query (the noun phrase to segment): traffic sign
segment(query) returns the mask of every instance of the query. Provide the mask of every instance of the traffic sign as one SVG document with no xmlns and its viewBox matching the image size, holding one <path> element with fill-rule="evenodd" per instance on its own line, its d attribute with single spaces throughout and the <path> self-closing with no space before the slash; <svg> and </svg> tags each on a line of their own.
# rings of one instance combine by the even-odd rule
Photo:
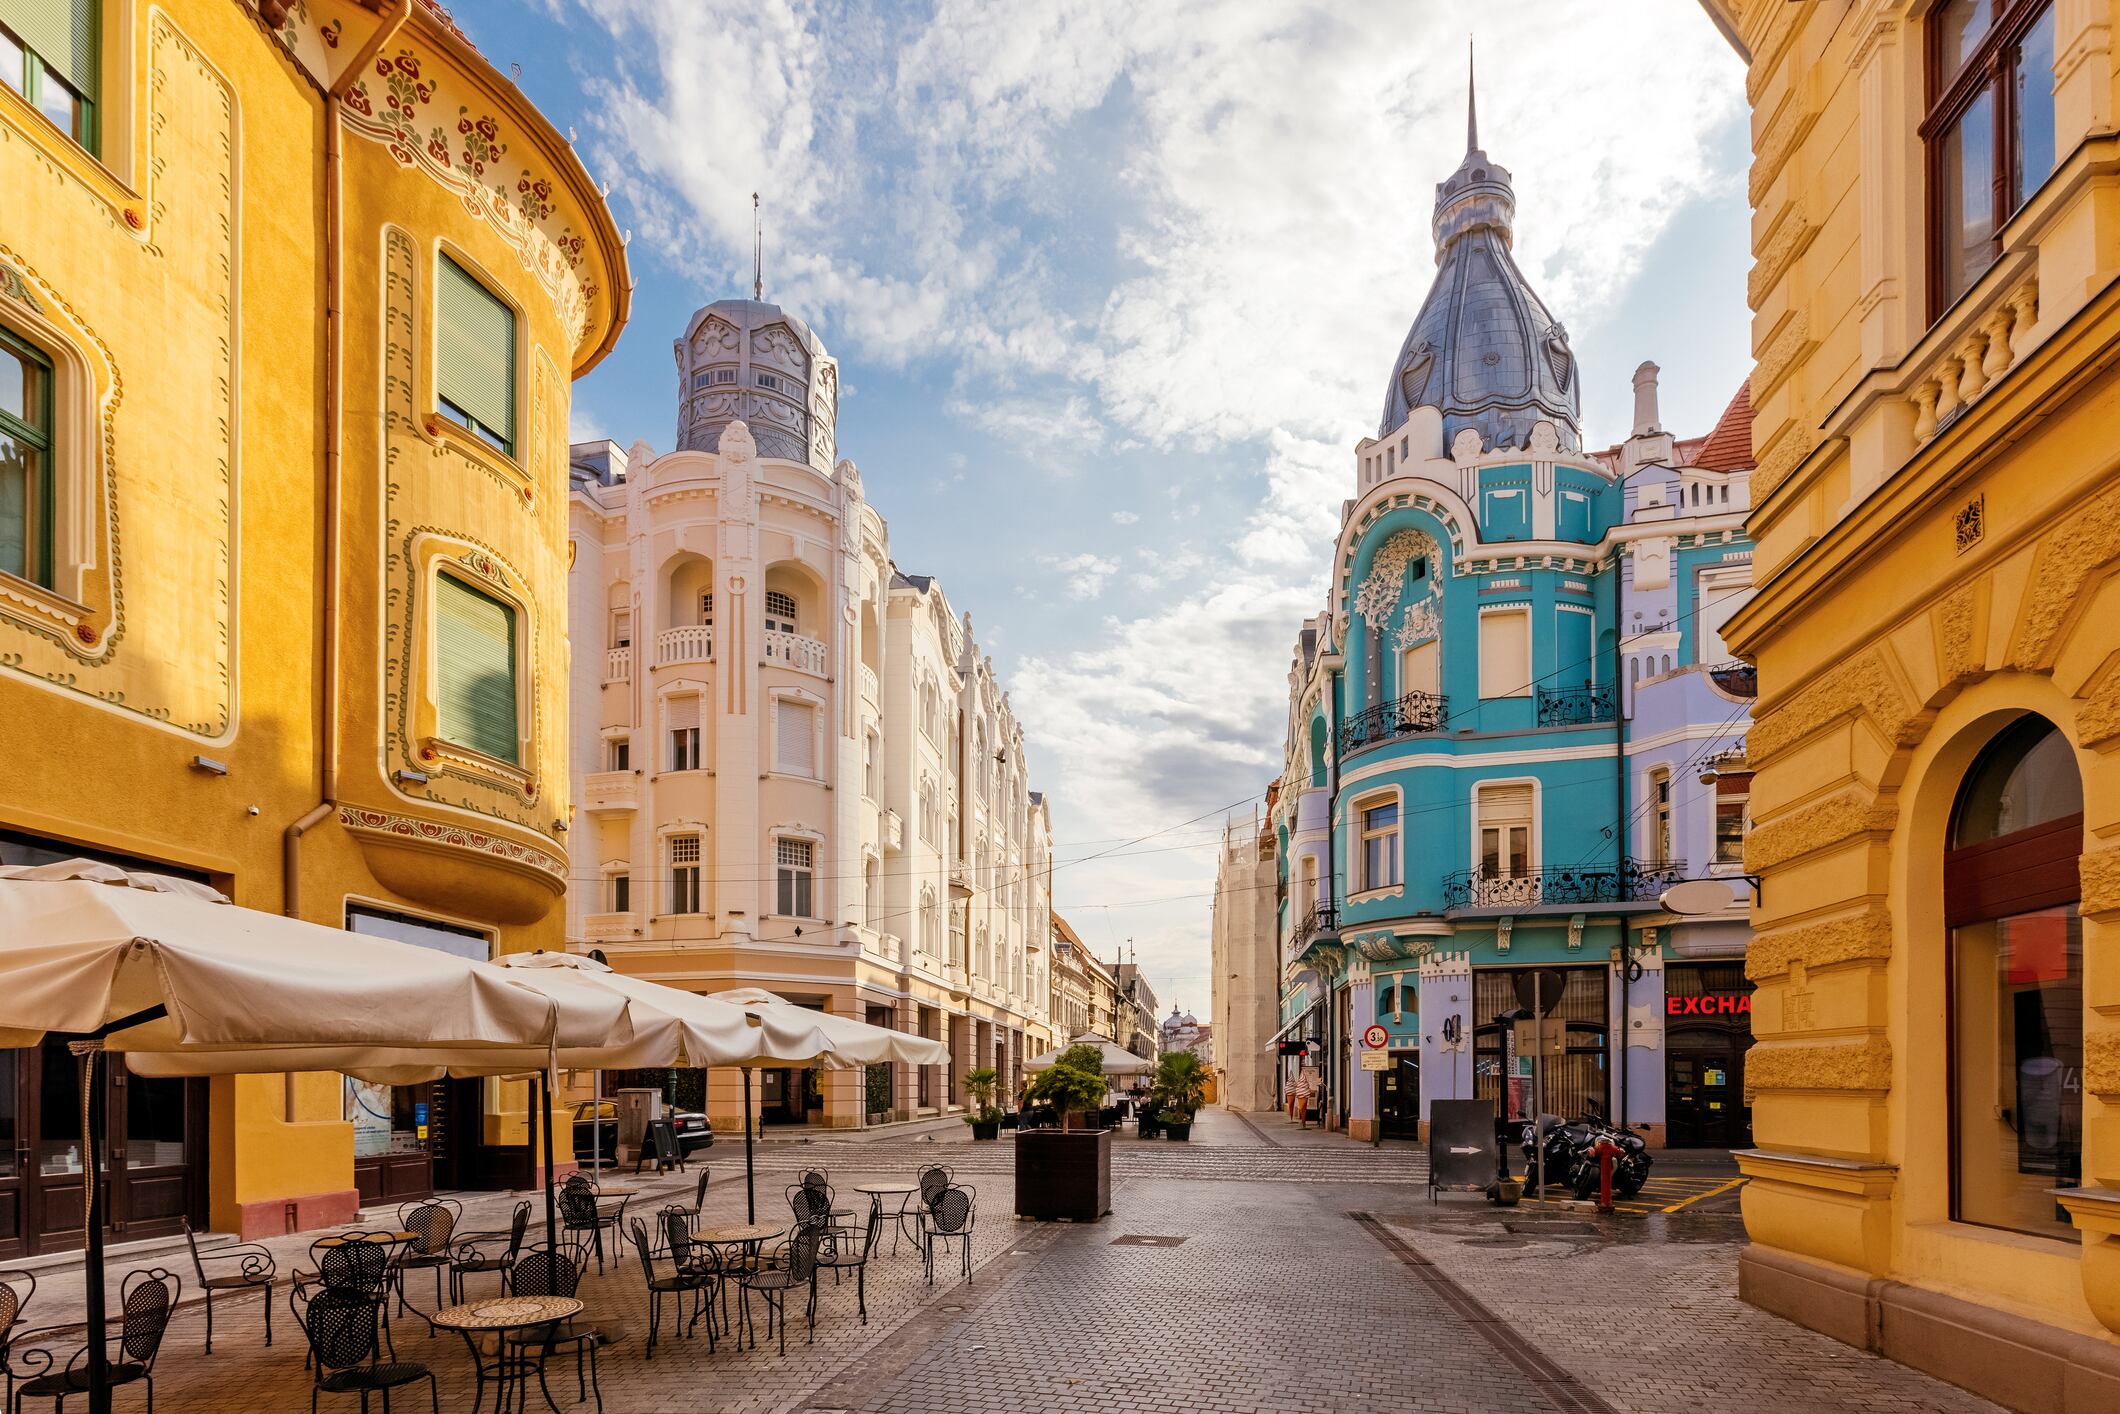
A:
<svg viewBox="0 0 2120 1414">
<path fill-rule="evenodd" d="M 1364 1031 L 1363 1040 L 1365 1047 L 1374 1050 L 1384 1049 L 1389 1044 L 1389 1032 L 1382 1024 L 1372 1024 Z"/>
<path fill-rule="evenodd" d="M 1389 1072 L 1396 1063 L 1391 1053 L 1382 1049 L 1372 1048 L 1363 1050 L 1360 1056 L 1360 1070 L 1364 1072 Z"/>
</svg>

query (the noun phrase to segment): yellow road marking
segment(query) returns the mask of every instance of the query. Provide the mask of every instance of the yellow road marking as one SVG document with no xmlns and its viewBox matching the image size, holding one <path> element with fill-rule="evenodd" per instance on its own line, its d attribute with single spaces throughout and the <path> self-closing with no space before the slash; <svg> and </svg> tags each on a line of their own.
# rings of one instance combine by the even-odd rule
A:
<svg viewBox="0 0 2120 1414">
<path fill-rule="evenodd" d="M 1690 1205 L 1732 1190 L 1740 1186 L 1747 1180 L 1743 1176 L 1724 1182 L 1713 1188 L 1684 1199 L 1677 1203 L 1664 1208 L 1662 1212 L 1669 1213 L 1676 1212 Z"/>
</svg>

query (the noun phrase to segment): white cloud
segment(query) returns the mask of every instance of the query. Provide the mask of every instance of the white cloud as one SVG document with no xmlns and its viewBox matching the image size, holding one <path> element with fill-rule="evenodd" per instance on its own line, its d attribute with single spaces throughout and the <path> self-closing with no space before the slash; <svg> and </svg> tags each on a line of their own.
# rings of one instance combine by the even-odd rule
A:
<svg viewBox="0 0 2120 1414">
<path fill-rule="evenodd" d="M 1141 519 L 1137 513 L 1129 510 L 1119 510 L 1111 513 L 1111 520 L 1116 524 L 1123 526 L 1133 525 Z"/>
<path fill-rule="evenodd" d="M 1086 552 L 1070 556 L 1042 556 L 1040 560 L 1066 578 L 1065 591 L 1069 598 L 1079 601 L 1095 600 L 1102 594 L 1107 583 L 1121 568 L 1117 560 Z"/>
</svg>

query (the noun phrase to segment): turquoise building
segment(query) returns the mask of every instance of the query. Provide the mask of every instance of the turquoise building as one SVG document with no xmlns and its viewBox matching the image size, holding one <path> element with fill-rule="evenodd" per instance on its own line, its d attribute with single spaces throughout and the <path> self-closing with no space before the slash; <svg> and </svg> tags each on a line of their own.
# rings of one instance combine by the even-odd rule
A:
<svg viewBox="0 0 2120 1414">
<path fill-rule="evenodd" d="M 1360 1137 L 1420 1134 L 1432 1099 L 1497 1096 L 1512 1114 L 1530 1109 L 1529 1047 L 1542 1047 L 1548 1111 L 1621 1114 L 1660 1143 L 1731 1146 L 1749 1142 L 1741 1076 L 1750 1008 L 1743 968 L 1750 891 L 1740 864 L 1747 802 L 1742 746 L 1752 689 L 1750 669 L 1730 662 L 1718 628 L 1750 594 L 1750 407 L 1743 389 L 1708 435 L 1678 439 L 1660 426 L 1655 365 L 1636 370 L 1634 427 L 1622 443 L 1586 451 L 1580 423 L 1580 370 L 1567 336 L 1511 258 L 1516 203 L 1509 173 L 1484 154 L 1469 123 L 1467 154 L 1436 195 L 1437 276 L 1390 372 L 1378 432 L 1356 446 L 1356 485 L 1333 549 L 1329 604 L 1302 628 L 1291 668 L 1286 763 L 1271 813 L 1282 871 L 1283 1038 L 1310 1038 L 1330 1120 Z M 1728 906 L 1680 917 L 1660 901 L 1677 882 L 1728 876 Z M 1544 1030 L 1502 1021 L 1534 969 L 1555 985 Z"/>
</svg>

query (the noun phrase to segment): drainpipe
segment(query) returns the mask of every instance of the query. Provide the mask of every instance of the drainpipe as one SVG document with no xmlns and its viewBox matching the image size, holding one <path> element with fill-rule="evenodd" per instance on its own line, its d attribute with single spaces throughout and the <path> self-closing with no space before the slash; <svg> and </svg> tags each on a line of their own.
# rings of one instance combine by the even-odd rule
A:
<svg viewBox="0 0 2120 1414">
<path fill-rule="evenodd" d="M 321 564 L 322 598 L 318 726 L 320 777 L 318 804 L 288 826 L 283 835 L 283 914 L 297 919 L 301 916 L 300 842 L 305 834 L 326 819 L 337 803 L 338 712 L 341 636 L 339 617 L 340 532 L 343 495 L 342 288 L 343 283 L 341 105 L 345 94 L 370 68 L 378 53 L 409 21 L 413 0 L 397 0 L 396 6 L 325 92 L 325 297 L 324 527 Z"/>
<path fill-rule="evenodd" d="M 1621 645 L 1624 628 L 1621 542 L 1615 542 L 1611 554 L 1613 601 L 1612 691 L 1614 699 L 1615 759 L 1615 867 L 1616 883 L 1624 877 L 1627 826 L 1628 822 L 1625 749 L 1627 712 L 1623 686 Z M 1617 1065 L 1616 1123 L 1624 1129 L 1626 1118 L 1631 979 L 1635 964 L 1629 942 L 1627 915 L 1621 914 L 1621 1003 Z"/>
</svg>

